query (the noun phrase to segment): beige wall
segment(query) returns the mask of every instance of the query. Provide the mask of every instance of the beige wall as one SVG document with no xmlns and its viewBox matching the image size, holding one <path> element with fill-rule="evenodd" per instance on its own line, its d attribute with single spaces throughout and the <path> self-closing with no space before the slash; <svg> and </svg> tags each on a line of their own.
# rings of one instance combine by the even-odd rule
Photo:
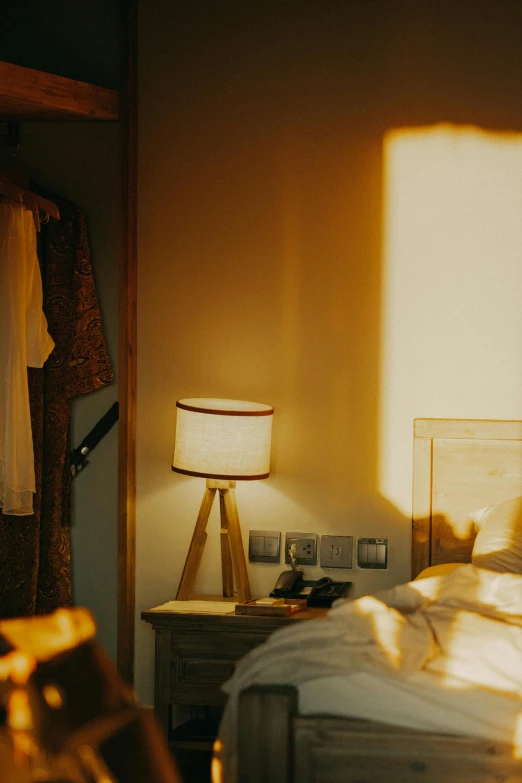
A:
<svg viewBox="0 0 522 783">
<path fill-rule="evenodd" d="M 254 528 L 390 537 L 390 570 L 384 573 L 340 572 L 334 576 L 354 580 L 354 595 L 402 581 L 409 577 L 410 525 L 408 509 L 382 491 L 383 458 L 393 460 L 393 442 L 380 443 L 385 399 L 387 277 L 384 221 L 383 140 L 388 129 L 446 121 L 498 129 L 521 128 L 518 77 L 522 56 L 518 41 L 522 21 L 516 3 L 475 3 L 440 3 L 376 0 L 370 3 L 185 1 L 177 2 L 140 3 L 140 170 L 139 175 L 137 615 L 136 684 L 144 702 L 152 702 L 153 632 L 139 618 L 139 612 L 174 597 L 205 482 L 171 473 L 176 399 L 188 396 L 217 396 L 250 399 L 275 405 L 273 471 L 269 480 L 238 485 L 238 502 L 244 534 Z M 412 480 L 408 453 L 413 415 L 468 416 L 461 394 L 454 407 L 450 390 L 439 405 L 436 384 L 418 385 L 401 416 L 398 474 L 404 487 Z M 504 376 L 510 390 L 497 392 L 491 384 L 478 409 L 483 416 L 522 416 L 517 396 L 518 375 Z M 214 515 L 198 587 L 216 593 L 219 588 L 217 519 Z M 254 593 L 267 593 L 283 566 L 250 565 L 249 572 Z M 437 382 L 447 390 L 449 377 L 459 379 L 460 367 L 440 350 Z M 469 330 L 464 343 L 486 367 L 494 347 L 482 352 Z M 517 335 L 508 356 L 516 362 L 520 343 Z M 306 572 L 312 578 L 324 573 L 317 567 Z M 506 12 L 492 20 L 491 8 Z"/>
<path fill-rule="evenodd" d="M 382 324 L 380 475 L 379 490 L 408 516 L 411 510 L 411 485 L 412 467 L 411 424 L 414 417 L 490 418 L 511 419 L 522 418 L 522 310 L 519 303 L 522 284 L 522 133 L 499 133 L 466 126 L 445 124 L 389 134 L 386 143 L 385 192 L 385 240 L 383 244 L 383 307 Z"/>
</svg>

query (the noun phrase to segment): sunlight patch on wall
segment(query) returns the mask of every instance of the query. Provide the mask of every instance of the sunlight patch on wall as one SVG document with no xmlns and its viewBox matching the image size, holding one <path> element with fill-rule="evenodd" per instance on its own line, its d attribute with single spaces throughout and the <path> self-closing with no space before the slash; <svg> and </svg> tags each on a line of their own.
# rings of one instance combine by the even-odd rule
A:
<svg viewBox="0 0 522 783">
<path fill-rule="evenodd" d="M 409 517 L 411 513 L 412 441 L 413 419 L 417 417 L 522 419 L 522 134 L 488 132 L 465 126 L 438 125 L 433 127 L 395 130 L 387 134 L 384 143 L 384 223 L 380 413 L 380 492 Z"/>
</svg>

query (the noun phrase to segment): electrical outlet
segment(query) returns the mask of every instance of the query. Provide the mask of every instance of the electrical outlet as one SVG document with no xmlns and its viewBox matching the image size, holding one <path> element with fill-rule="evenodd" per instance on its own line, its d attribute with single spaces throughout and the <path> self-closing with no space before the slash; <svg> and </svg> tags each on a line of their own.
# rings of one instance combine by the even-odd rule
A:
<svg viewBox="0 0 522 783">
<path fill-rule="evenodd" d="M 352 568 L 353 536 L 333 536 L 325 535 L 321 537 L 320 554 L 320 566 L 327 568 Z"/>
<path fill-rule="evenodd" d="M 287 532 L 285 536 L 285 563 L 291 564 L 290 548 L 294 543 L 296 547 L 296 561 L 298 565 L 317 565 L 317 546 L 318 536 L 314 533 Z"/>
</svg>

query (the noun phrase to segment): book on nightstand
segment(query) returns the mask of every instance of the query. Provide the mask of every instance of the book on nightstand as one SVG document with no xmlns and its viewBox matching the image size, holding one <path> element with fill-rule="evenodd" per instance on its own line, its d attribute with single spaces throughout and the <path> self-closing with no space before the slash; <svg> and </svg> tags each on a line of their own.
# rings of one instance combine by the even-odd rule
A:
<svg viewBox="0 0 522 783">
<path fill-rule="evenodd" d="M 288 616 L 307 609 L 307 602 L 306 600 L 265 597 L 267 598 L 254 599 L 248 602 L 235 604 L 235 615 L 273 616 Z"/>
</svg>

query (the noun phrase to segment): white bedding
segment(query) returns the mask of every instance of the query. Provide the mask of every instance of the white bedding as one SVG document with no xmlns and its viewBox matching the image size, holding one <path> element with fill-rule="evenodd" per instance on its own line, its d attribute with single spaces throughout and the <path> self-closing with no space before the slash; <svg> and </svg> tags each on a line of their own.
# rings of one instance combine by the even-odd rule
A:
<svg viewBox="0 0 522 783">
<path fill-rule="evenodd" d="M 227 783 L 235 780 L 235 723 L 238 692 L 253 683 L 291 683 L 299 689 L 300 712 L 334 714 L 372 719 L 409 727 L 502 740 L 518 745 L 517 728 L 522 710 L 522 576 L 487 571 L 466 564 L 449 574 L 408 583 L 374 596 L 338 602 L 324 620 L 299 622 L 272 635 L 266 643 L 254 650 L 239 663 L 234 676 L 224 687 L 230 696 L 220 730 L 221 748 L 217 766 Z"/>
<path fill-rule="evenodd" d="M 422 671 L 403 679 L 376 672 L 360 672 L 344 677 L 319 678 L 303 684 L 298 688 L 300 713 L 304 715 L 326 714 L 336 716 L 376 720 L 393 725 L 425 731 L 481 737 L 509 743 L 515 743 L 514 731 L 521 708 L 520 698 L 483 689 L 451 689 L 435 675 Z"/>
</svg>

